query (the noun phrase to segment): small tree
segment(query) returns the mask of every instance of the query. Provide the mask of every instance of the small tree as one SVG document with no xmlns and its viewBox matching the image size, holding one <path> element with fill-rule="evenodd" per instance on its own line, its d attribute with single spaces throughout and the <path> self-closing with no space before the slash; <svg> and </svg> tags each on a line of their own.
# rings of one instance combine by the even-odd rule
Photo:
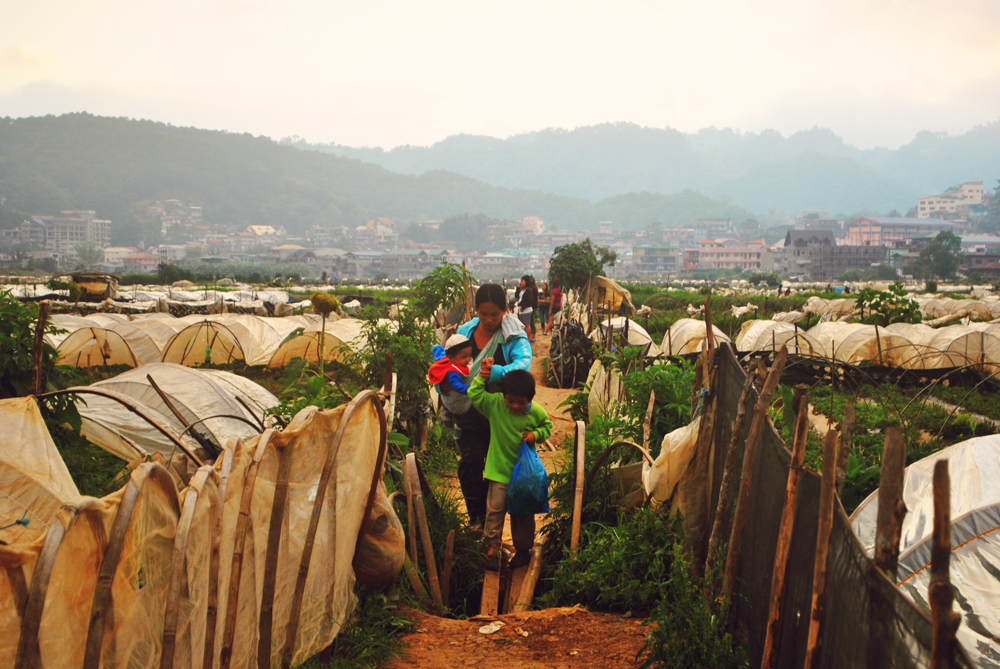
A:
<svg viewBox="0 0 1000 669">
<path fill-rule="evenodd" d="M 861 321 L 866 324 L 876 325 L 884 327 L 893 323 L 921 323 L 922 315 L 919 304 L 913 299 L 908 297 L 902 283 L 897 281 L 890 285 L 888 291 L 876 291 L 870 288 L 864 289 L 859 295 L 856 305 L 862 316 Z"/>
<path fill-rule="evenodd" d="M 78 266 L 82 269 L 92 269 L 104 260 L 104 250 L 90 242 L 85 242 L 75 246 L 75 250 L 80 261 Z"/>
<path fill-rule="evenodd" d="M 564 289 L 578 289 L 583 287 L 592 277 L 604 275 L 604 265 L 614 266 L 617 260 L 617 253 L 610 248 L 592 245 L 591 239 L 587 238 L 581 241 L 557 247 L 550 260 L 549 273 L 549 280 L 559 279 Z"/>
<path fill-rule="evenodd" d="M 926 279 L 950 279 L 956 274 L 962 259 L 961 238 L 950 231 L 942 231 L 921 251 L 917 266 Z"/>
<path fill-rule="evenodd" d="M 433 319 L 439 309 L 450 309 L 466 301 L 466 288 L 476 285 L 476 278 L 467 269 L 460 265 L 442 261 L 440 266 L 435 268 L 416 284 L 413 289 L 413 295 L 409 303 L 419 316 L 428 320 Z"/>
</svg>

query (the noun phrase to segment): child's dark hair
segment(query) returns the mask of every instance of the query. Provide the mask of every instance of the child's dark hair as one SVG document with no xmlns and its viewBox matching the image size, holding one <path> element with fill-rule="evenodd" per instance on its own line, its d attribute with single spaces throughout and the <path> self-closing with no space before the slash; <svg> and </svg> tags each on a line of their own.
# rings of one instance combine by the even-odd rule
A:
<svg viewBox="0 0 1000 669">
<path fill-rule="evenodd" d="M 507 310 L 507 296 L 506 292 L 499 284 L 491 283 L 487 283 L 480 286 L 477 291 L 475 297 L 475 306 L 477 309 L 482 305 L 486 303 L 491 303 L 504 312 Z"/>
<path fill-rule="evenodd" d="M 535 380 L 531 373 L 525 370 L 512 370 L 505 375 L 500 384 L 503 395 L 510 395 L 518 397 L 523 397 L 531 401 L 535 394 Z"/>
</svg>

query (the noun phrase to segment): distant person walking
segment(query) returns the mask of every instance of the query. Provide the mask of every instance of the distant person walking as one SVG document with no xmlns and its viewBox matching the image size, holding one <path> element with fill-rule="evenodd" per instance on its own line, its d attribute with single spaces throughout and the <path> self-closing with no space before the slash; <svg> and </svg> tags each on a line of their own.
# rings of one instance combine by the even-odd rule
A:
<svg viewBox="0 0 1000 669">
<path fill-rule="evenodd" d="M 560 284 L 560 278 L 553 279 L 550 300 L 550 312 L 547 324 L 543 322 L 543 327 L 547 325 L 545 330 L 546 334 L 551 333 L 555 316 L 561 312 L 563 296 Z"/>
<path fill-rule="evenodd" d="M 543 281 L 539 290 L 538 299 L 539 325 L 542 330 L 542 334 L 547 334 L 546 328 L 549 318 L 551 303 L 551 293 L 547 282 Z"/>
<path fill-rule="evenodd" d="M 484 359 L 493 358 L 486 392 L 498 392 L 500 383 L 509 371 L 518 370 L 529 370 L 533 355 L 522 323 L 507 311 L 507 294 L 499 284 L 483 284 L 477 291 L 475 297 L 476 317 L 458 328 L 458 333 L 472 341 L 472 360 L 465 382 L 469 383 L 480 372 Z M 489 484 L 484 475 L 491 433 L 489 420 L 473 407 L 465 413 L 455 416 L 455 434 L 460 452 L 458 475 L 471 526 L 482 526 L 486 515 Z"/>
<path fill-rule="evenodd" d="M 524 275 L 519 283 L 520 293 L 517 304 L 518 308 L 518 317 L 524 326 L 525 331 L 528 333 L 530 343 L 535 343 L 535 329 L 534 322 L 536 315 L 536 311 L 538 304 L 538 289 L 534 282 L 534 278 L 529 275 Z"/>
</svg>

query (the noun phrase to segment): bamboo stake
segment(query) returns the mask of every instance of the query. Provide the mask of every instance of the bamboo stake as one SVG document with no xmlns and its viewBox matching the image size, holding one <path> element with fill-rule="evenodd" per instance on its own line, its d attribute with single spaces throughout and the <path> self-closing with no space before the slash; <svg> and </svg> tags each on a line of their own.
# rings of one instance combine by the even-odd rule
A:
<svg viewBox="0 0 1000 669">
<path fill-rule="evenodd" d="M 417 569 L 408 556 L 404 555 L 404 560 L 403 569 L 406 574 L 417 597 L 423 602 L 429 602 L 426 591 L 423 586 Z"/>
<path fill-rule="evenodd" d="M 757 448 L 765 422 L 768 418 L 768 410 L 787 358 L 787 347 L 783 347 L 772 364 L 761 392 L 755 405 L 753 421 L 745 444 L 740 486 L 727 556 L 722 592 L 722 601 L 729 601 L 729 595 L 735 581 L 737 566 L 740 554 L 743 532 L 752 485 Z"/>
<path fill-rule="evenodd" d="M 257 663 L 258 669 L 271 669 L 274 602 L 282 525 L 285 515 L 294 440 L 286 444 L 279 440 L 274 443 L 279 452 L 279 462 L 270 515 L 264 566 L 264 579 L 261 595 L 261 602 L 258 617 L 258 630 Z"/>
<path fill-rule="evenodd" d="M 934 511 L 932 552 L 931 561 L 931 579 L 928 591 L 928 597 L 931 607 L 933 627 L 933 638 L 930 669 L 943 669 L 950 666 L 949 658 L 953 655 L 956 642 L 956 633 L 962 617 L 953 610 L 954 591 L 950 579 L 951 530 L 950 523 L 950 481 L 947 459 L 936 462 L 933 479 Z"/>
<path fill-rule="evenodd" d="M 892 582 L 896 583 L 900 539 L 902 524 L 907 511 L 903 498 L 903 487 L 905 467 L 905 447 L 902 431 L 898 428 L 889 427 L 886 431 L 882 460 L 878 499 L 877 525 L 873 559 L 876 566 L 884 572 Z"/>
<path fill-rule="evenodd" d="M 415 453 L 407 454 L 407 459 L 412 461 L 409 470 L 411 478 L 411 484 L 410 488 L 413 494 L 413 504 L 424 550 L 426 569 L 432 598 L 438 606 L 442 606 L 442 599 L 435 558 L 423 500 L 423 494 L 420 482 L 418 478 L 417 466 Z"/>
<path fill-rule="evenodd" d="M 838 496 L 842 491 L 846 480 L 846 469 L 848 460 L 853 444 L 853 436 L 856 420 L 855 416 L 854 397 L 849 397 L 846 405 L 844 417 L 841 427 L 840 441 L 838 445 L 838 455 L 837 460 L 836 483 Z"/>
<path fill-rule="evenodd" d="M 218 577 L 221 559 L 221 541 L 226 491 L 231 473 L 234 456 L 233 448 L 226 448 L 222 456 L 223 460 L 219 480 L 216 505 L 214 511 L 214 532 L 210 562 L 209 594 L 207 607 L 203 663 L 203 669 L 212 669 L 214 664 L 218 613 Z"/>
<path fill-rule="evenodd" d="M 811 669 L 818 664 L 821 647 L 820 629 L 824 615 L 826 575 L 829 550 L 829 542 L 832 526 L 834 506 L 836 454 L 839 431 L 831 428 L 827 433 L 824 443 L 823 462 L 816 548 L 813 576 L 813 589 L 810 620 L 804 669 Z"/>
<path fill-rule="evenodd" d="M 43 545 L 36 560 L 27 599 L 21 621 L 14 666 L 18 669 L 40 669 L 41 663 L 38 635 L 48 587 L 55 560 L 64 537 L 76 517 L 79 510 L 75 505 L 67 504 L 64 508 L 67 512 L 65 527 L 59 518 L 54 519 L 46 534 Z"/>
<path fill-rule="evenodd" d="M 532 549 L 530 562 L 519 592 L 516 597 L 513 607 L 513 613 L 521 613 L 527 611 L 530 607 L 540 574 L 543 559 L 545 535 L 539 535 Z"/>
<path fill-rule="evenodd" d="M 738 446 L 742 439 L 742 435 L 754 380 L 754 373 L 751 369 L 746 375 L 730 442 L 726 456 L 715 517 L 710 537 L 705 569 L 705 574 L 710 577 L 714 570 L 722 534 L 722 528 L 729 511 L 729 492 Z"/>
<path fill-rule="evenodd" d="M 648 451 L 650 446 L 649 442 L 651 431 L 651 423 L 655 402 L 655 390 L 652 389 L 643 425 L 643 447 Z"/>
<path fill-rule="evenodd" d="M 798 495 L 809 425 L 808 420 L 808 394 L 805 386 L 800 384 L 795 389 L 793 400 L 793 407 L 797 412 L 794 431 L 792 454 L 787 481 L 785 502 L 781 519 L 771 583 L 768 619 L 765 642 L 761 665 L 762 669 L 768 669 L 776 666 L 777 639 L 780 629 L 780 623 L 790 548 L 798 499 Z"/>
<path fill-rule="evenodd" d="M 41 363 L 44 337 L 49 310 L 51 304 L 49 300 L 43 300 L 40 304 L 38 320 L 35 331 L 33 354 L 34 360 L 34 383 L 33 381 L 34 394 L 40 394 L 42 390 L 42 368 Z"/>
<path fill-rule="evenodd" d="M 247 530 L 257 474 L 260 463 L 264 456 L 270 440 L 275 433 L 273 429 L 268 429 L 259 437 L 253 457 L 247 468 L 244 478 L 239 511 L 234 535 L 233 552 L 231 560 L 229 590 L 227 598 L 227 607 L 220 654 L 220 669 L 229 669 L 231 660 L 238 614 L 238 608 L 242 571 L 242 563 L 245 549 Z"/>
<path fill-rule="evenodd" d="M 576 426 L 574 450 L 574 455 L 576 466 L 575 487 L 573 517 L 571 530 L 570 555 L 575 556 L 578 550 L 582 517 L 583 498 L 585 477 L 585 424 L 581 421 L 577 421 Z"/>
<path fill-rule="evenodd" d="M 445 553 L 441 579 L 441 594 L 443 607 L 447 609 L 449 600 L 450 581 L 454 550 L 455 529 L 452 529 L 447 536 Z"/>
<path fill-rule="evenodd" d="M 415 511 L 413 501 L 413 493 L 409 470 L 411 466 L 409 458 L 405 458 L 403 462 L 403 481 L 407 504 L 408 533 L 410 546 L 410 552 L 409 559 L 416 568 L 417 563 L 418 553 L 416 522 Z"/>
</svg>

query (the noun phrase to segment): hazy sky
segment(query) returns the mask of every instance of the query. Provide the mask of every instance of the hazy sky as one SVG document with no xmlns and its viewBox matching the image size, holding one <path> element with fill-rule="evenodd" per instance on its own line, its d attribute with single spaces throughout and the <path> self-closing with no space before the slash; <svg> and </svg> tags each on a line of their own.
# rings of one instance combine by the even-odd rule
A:
<svg viewBox="0 0 1000 669">
<path fill-rule="evenodd" d="M 1000 118 L 1000 2 L 993 0 L 785 0 L 670 2 L 639 0 L 610 2 L 515 0 L 502 3 L 443 1 L 213 1 L 0 0 L 0 116 L 22 116 L 85 110 L 96 114 L 146 118 L 184 125 L 354 145 L 430 144 L 456 132 L 503 136 L 551 127 L 571 128 L 616 120 L 689 131 L 713 125 L 751 131 L 773 128 L 787 134 L 818 125 L 828 127 L 859 147 L 898 146 L 923 129 L 956 133 Z"/>
</svg>

